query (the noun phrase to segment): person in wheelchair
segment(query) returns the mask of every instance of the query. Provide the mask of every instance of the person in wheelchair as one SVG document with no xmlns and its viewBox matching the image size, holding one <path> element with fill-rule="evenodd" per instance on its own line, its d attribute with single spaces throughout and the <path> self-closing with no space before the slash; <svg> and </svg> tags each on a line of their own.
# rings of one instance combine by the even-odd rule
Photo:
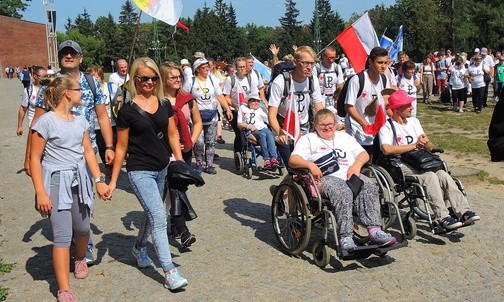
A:
<svg viewBox="0 0 504 302">
<path fill-rule="evenodd" d="M 352 238 L 353 230 L 353 213 L 354 207 L 361 222 L 368 229 L 369 237 L 372 243 L 381 246 L 394 245 L 397 239 L 381 229 L 382 224 L 378 188 L 370 179 L 360 173 L 362 167 L 369 159 L 369 155 L 359 143 L 351 136 L 344 132 L 336 131 L 336 123 L 334 114 L 329 109 L 321 109 L 315 114 L 314 125 L 316 132 L 307 134 L 301 137 L 295 146 L 288 165 L 293 168 L 307 168 L 320 185 L 320 193 L 329 199 L 334 208 L 334 212 L 339 228 L 341 248 L 350 252 L 357 247 Z M 356 187 L 353 192 L 351 186 Z"/>
<path fill-rule="evenodd" d="M 439 170 L 435 172 L 422 172 L 418 171 L 412 166 L 400 161 L 399 164 L 401 170 L 405 176 L 415 176 L 421 185 L 425 187 L 427 193 L 431 200 L 435 217 L 443 228 L 450 230 L 458 228 L 464 225 L 469 225 L 480 219 L 471 209 L 465 195 L 459 190 L 457 185 L 449 173 L 444 170 Z M 392 111 L 391 120 L 384 125 L 380 130 L 379 135 L 381 148 L 385 156 L 389 156 L 405 153 L 419 148 L 423 148 L 429 151 L 433 150 L 433 145 L 424 131 L 418 119 L 411 116 L 413 108 L 412 103 L 415 99 L 408 96 L 405 91 L 400 90 L 391 94 L 388 100 L 387 108 Z M 458 220 L 451 216 L 445 202 L 445 196 L 448 201 L 448 206 L 451 206 Z M 395 135 L 392 127 L 392 123 L 395 130 Z"/>
<path fill-rule="evenodd" d="M 274 169 L 278 168 L 279 164 L 277 157 L 277 150 L 275 144 L 275 139 L 272 132 L 267 126 L 268 116 L 265 108 L 260 106 L 260 98 L 258 94 L 253 92 L 246 97 L 247 101 L 247 105 L 241 105 L 239 111 L 237 119 L 238 127 L 243 130 L 250 131 L 259 143 L 261 147 L 261 152 L 264 162 L 264 169 Z"/>
</svg>

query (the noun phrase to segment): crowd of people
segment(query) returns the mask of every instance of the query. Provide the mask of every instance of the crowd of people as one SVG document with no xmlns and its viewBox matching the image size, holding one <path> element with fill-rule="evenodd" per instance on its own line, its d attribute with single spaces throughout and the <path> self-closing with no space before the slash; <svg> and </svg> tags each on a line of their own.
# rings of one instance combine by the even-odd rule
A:
<svg viewBox="0 0 504 302">
<path fill-rule="evenodd" d="M 123 165 L 127 155 L 126 170 L 133 191 L 145 213 L 132 252 L 139 268 L 153 266 L 145 245 L 150 235 L 165 278 L 165 287 L 175 291 L 189 284 L 172 262 L 168 238 L 173 235 L 187 248 L 197 241 L 188 228 L 188 207 L 175 214 L 171 207 L 167 216 L 165 180 L 170 162 L 181 161 L 193 166 L 198 174 L 217 175 L 215 144 L 222 141 L 222 124 L 228 124 L 234 133 L 233 152 L 239 152 L 244 144 L 244 131 L 251 134 L 260 146 L 264 170 L 275 170 L 283 162 L 295 168 L 308 168 L 321 186 L 321 191 L 333 205 L 339 228 L 342 248 L 350 252 L 357 247 L 352 238 L 352 209 L 357 208 L 359 216 L 368 230 L 370 240 L 380 246 L 394 245 L 397 239 L 381 229 L 378 189 L 359 171 L 381 151 L 384 155 L 401 154 L 414 149 L 433 149 L 416 116 L 418 109 L 416 104 L 421 89 L 424 103 L 433 101 L 433 91 L 440 95 L 449 87 L 454 111 L 464 112 L 468 93 L 472 94 L 474 111 L 478 113 L 486 106 L 489 84 L 494 83 L 494 100 L 504 89 L 504 57 L 497 53 L 495 59 L 487 48 L 477 49 L 470 59 L 463 53 L 452 56 L 450 50 L 442 50 L 426 57 L 423 64 L 414 64 L 405 53 L 400 53 L 397 65 L 389 59 L 387 49 L 374 47 L 366 60 L 366 70 L 356 73 L 348 59 L 330 45 L 318 56 L 310 46 L 293 47 L 293 53 L 279 58 L 279 48 L 273 44 L 269 47 L 272 57 L 268 64 L 274 69 L 281 66 L 280 74 L 266 80 L 253 68 L 254 58 L 250 56 L 237 57 L 232 65 L 217 62 L 197 51 L 192 58 L 158 65 L 148 57 L 137 58 L 130 67 L 125 59 L 117 59 L 117 71 L 110 75 L 107 83 L 101 66 L 91 66 L 86 73 L 79 70 L 84 53 L 78 43 L 68 40 L 58 46 L 58 57 L 61 70 L 50 78 L 44 67 L 34 67 L 28 74 L 18 115 L 17 135 L 22 136 L 24 115 L 28 115 L 29 126 L 24 167 L 32 178 L 37 197 L 37 210 L 44 215 L 49 215 L 54 234 L 53 262 L 58 284 L 58 301 L 73 301 L 74 295 L 70 288 L 68 274 L 72 236 L 76 246 L 74 276 L 80 279 L 88 277 L 88 265 L 93 263 L 93 241 L 89 233 L 89 222 L 93 209 L 93 185 L 101 199 L 111 200 Z M 436 219 L 449 231 L 480 220 L 446 171 L 422 172 L 402 163 L 404 173 L 417 177 L 431 197 Z M 363 188 L 355 196 L 345 182 L 356 177 L 363 182 Z M 300 133 L 292 133 L 286 125 L 293 112 Z M 109 183 L 101 175 L 95 153 L 100 155 Z M 445 197 L 454 210 L 456 218 L 448 213 Z"/>
</svg>

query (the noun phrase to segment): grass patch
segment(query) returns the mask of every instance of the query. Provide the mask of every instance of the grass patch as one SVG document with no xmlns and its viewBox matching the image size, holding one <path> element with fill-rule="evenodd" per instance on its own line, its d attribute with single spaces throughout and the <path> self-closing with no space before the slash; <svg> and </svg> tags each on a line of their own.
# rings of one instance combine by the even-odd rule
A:
<svg viewBox="0 0 504 302">
<path fill-rule="evenodd" d="M 489 158 L 489 151 L 486 143 L 488 138 L 488 129 L 495 104 L 489 100 L 488 105 L 480 114 L 468 111 L 461 114 L 451 111 L 448 104 L 436 103 L 429 105 L 422 103 L 418 103 L 418 116 L 425 131 L 429 136 L 430 140 L 438 147 L 446 150 L 459 152 L 465 154 L 476 153 Z M 470 98 L 468 101 L 469 111 L 472 107 Z"/>
<path fill-rule="evenodd" d="M 4 264 L 0 258 L 0 275 L 11 272 L 14 267 L 14 264 Z M 5 301 L 7 298 L 8 293 L 8 289 L 6 288 L 0 287 L 0 301 Z"/>
</svg>

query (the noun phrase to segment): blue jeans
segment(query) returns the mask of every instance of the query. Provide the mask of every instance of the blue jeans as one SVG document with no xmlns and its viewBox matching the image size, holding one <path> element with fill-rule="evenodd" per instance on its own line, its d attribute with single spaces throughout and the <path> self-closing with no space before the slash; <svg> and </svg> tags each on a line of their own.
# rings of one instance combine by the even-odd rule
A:
<svg viewBox="0 0 504 302">
<path fill-rule="evenodd" d="M 273 134 L 268 128 L 263 128 L 263 129 L 252 132 L 252 133 L 259 141 L 261 148 L 262 155 L 264 160 L 269 160 L 277 157 L 277 152 L 276 148 L 275 141 Z"/>
<path fill-rule="evenodd" d="M 172 261 L 167 232 L 167 219 L 164 202 L 162 198 L 164 190 L 167 167 L 160 171 L 134 171 L 128 172 L 130 182 L 136 196 L 144 210 L 143 218 L 136 241 L 137 247 L 145 247 L 150 233 L 152 233 L 152 239 L 159 260 L 164 271 L 167 272 L 175 267 Z M 158 190 L 152 189 L 157 187 Z"/>
</svg>

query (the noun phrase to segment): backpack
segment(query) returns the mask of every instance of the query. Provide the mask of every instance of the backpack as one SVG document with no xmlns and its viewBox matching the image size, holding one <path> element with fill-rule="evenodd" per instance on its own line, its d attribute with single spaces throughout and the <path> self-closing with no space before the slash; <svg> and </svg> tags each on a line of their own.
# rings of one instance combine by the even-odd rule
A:
<svg viewBox="0 0 504 302">
<path fill-rule="evenodd" d="M 93 100 L 95 99 L 96 95 L 96 87 L 94 79 L 92 75 L 88 73 L 84 73 L 84 76 L 90 87 L 90 89 L 93 95 Z"/>
<path fill-rule="evenodd" d="M 333 61 L 332 66 L 334 66 L 334 71 L 336 75 L 337 78 L 339 75 L 338 69 L 339 69 L 337 64 L 334 62 Z M 317 63 L 315 67 L 316 67 L 317 72 L 317 76 L 319 76 L 321 72 L 321 63 Z"/>
<path fill-rule="evenodd" d="M 269 99 L 270 95 L 271 87 L 271 83 L 278 75 L 283 74 L 284 76 L 284 84 L 285 82 L 283 96 L 285 97 L 288 95 L 290 87 L 290 73 L 295 67 L 294 63 L 290 61 L 286 61 L 278 63 L 273 67 L 273 70 L 270 82 L 265 92 L 266 99 Z"/>
<path fill-rule="evenodd" d="M 362 93 L 364 86 L 365 79 L 363 70 L 355 75 L 350 76 L 345 83 L 341 91 L 338 96 L 337 103 L 337 110 L 338 116 L 343 117 L 347 116 L 346 115 L 346 110 L 345 106 L 346 98 L 347 93 L 349 84 L 351 78 L 355 76 L 358 76 L 359 87 L 357 95 L 358 99 Z M 380 74 L 381 79 L 384 84 L 384 87 L 386 87 L 387 79 L 385 75 L 384 74 Z"/>
<path fill-rule="evenodd" d="M 236 83 L 236 76 L 234 73 L 231 77 L 231 88 L 232 90 L 235 85 Z M 247 75 L 247 79 L 249 86 L 249 87 L 252 91 L 251 82 L 251 78 L 250 74 Z"/>
</svg>

